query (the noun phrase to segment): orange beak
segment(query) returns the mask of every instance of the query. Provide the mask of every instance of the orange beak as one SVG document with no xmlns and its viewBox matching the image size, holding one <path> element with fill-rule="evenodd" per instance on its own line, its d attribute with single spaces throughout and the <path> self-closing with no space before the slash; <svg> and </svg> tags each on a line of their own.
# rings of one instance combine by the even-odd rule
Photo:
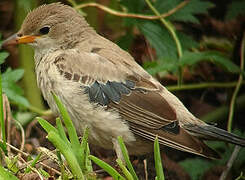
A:
<svg viewBox="0 0 245 180">
<path fill-rule="evenodd" d="M 10 37 L 3 41 L 2 45 L 3 47 L 6 46 L 10 45 L 23 44 L 30 43 L 34 42 L 36 38 L 40 37 L 41 36 L 28 35 L 22 36 L 20 37 L 16 35 L 18 34 L 15 34 L 11 36 Z"/>
</svg>

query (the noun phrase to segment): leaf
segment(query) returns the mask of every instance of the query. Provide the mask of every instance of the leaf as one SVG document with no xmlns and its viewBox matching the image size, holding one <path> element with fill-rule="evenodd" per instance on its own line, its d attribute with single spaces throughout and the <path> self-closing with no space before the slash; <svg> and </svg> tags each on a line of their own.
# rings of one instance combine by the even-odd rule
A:
<svg viewBox="0 0 245 180">
<path fill-rule="evenodd" d="M 115 169 L 110 166 L 110 165 L 94 156 L 90 155 L 89 154 L 89 158 L 96 164 L 105 170 L 108 174 L 112 176 L 114 180 L 124 180 L 126 179 L 122 177 Z"/>
<path fill-rule="evenodd" d="M 142 12 L 143 9 L 145 5 L 145 1 L 143 0 L 131 1 L 133 0 L 124 0 L 119 3 L 124 6 L 126 9 L 127 7 L 127 12 L 138 13 Z"/>
<path fill-rule="evenodd" d="M 154 142 L 154 154 L 155 166 L 157 179 L 162 180 L 164 180 L 165 179 L 163 171 L 161 157 L 160 153 L 160 149 L 158 139 L 158 138 L 157 136 Z"/>
<path fill-rule="evenodd" d="M 126 9 L 126 12 L 133 13 L 142 13 L 143 9 L 145 6 L 145 1 L 143 0 L 137 0 L 131 1 L 133 0 L 122 0 L 124 1 L 120 1 L 120 3 L 123 7 L 123 9 Z M 133 18 L 124 18 L 124 20 L 125 26 L 130 27 L 135 26 L 136 22 L 137 24 L 137 19 Z"/>
<path fill-rule="evenodd" d="M 125 163 L 126 161 L 127 168 L 128 168 L 130 172 L 133 177 L 134 180 L 138 180 L 138 178 L 132 164 L 131 163 L 129 157 L 128 152 L 121 136 L 118 137 L 118 142 L 120 146 L 120 148 L 122 152 Z"/>
<path fill-rule="evenodd" d="M 201 179 L 201 177 L 205 171 L 206 171 L 213 166 L 212 163 L 202 159 L 197 158 L 195 159 L 185 159 L 185 160 L 180 162 L 179 164 L 184 168 L 186 172 L 188 172 L 191 177 L 192 180 L 196 180 Z"/>
<path fill-rule="evenodd" d="M 47 121 L 44 119 L 40 117 L 37 117 L 37 119 L 39 123 L 46 132 L 48 133 L 52 131 L 56 133 L 57 134 L 59 134 L 58 130 Z"/>
<path fill-rule="evenodd" d="M 0 165 L 0 179 L 3 180 L 17 180 L 19 179 L 10 172 L 4 168 L 3 169 L 2 165 Z"/>
<path fill-rule="evenodd" d="M 52 142 L 56 148 L 60 150 L 60 151 L 64 156 L 70 167 L 72 172 L 75 177 L 73 178 L 81 179 L 81 180 L 85 179 L 81 169 L 79 165 L 78 160 L 75 155 L 72 148 L 65 143 L 61 138 L 58 133 L 54 131 L 50 131 L 48 134 L 48 140 Z"/>
<path fill-rule="evenodd" d="M 8 82 L 2 82 L 2 87 L 3 91 L 7 96 L 9 99 L 16 103 L 25 107 L 31 106 L 30 105 L 28 101 L 25 97 L 22 96 L 23 92 L 23 90 L 18 86 L 14 83 Z"/>
<path fill-rule="evenodd" d="M 135 180 L 126 167 L 123 163 L 121 159 L 117 159 L 116 161 L 122 171 L 124 175 L 127 179 L 128 180 Z"/>
<path fill-rule="evenodd" d="M 9 53 L 5 52 L 0 52 L 0 64 L 4 63 L 5 59 L 9 56 Z"/>
<path fill-rule="evenodd" d="M 82 152 L 78 136 L 76 130 L 70 117 L 65 107 L 57 96 L 53 93 L 52 94 L 54 99 L 56 103 L 63 120 L 68 133 L 72 148 L 72 152 L 73 151 L 80 166 L 81 168 L 82 166 Z"/>
<path fill-rule="evenodd" d="M 199 44 L 190 36 L 178 31 L 176 31 L 176 33 L 178 37 L 182 47 L 182 51 L 185 51 L 189 49 L 198 47 Z"/>
<path fill-rule="evenodd" d="M 132 33 L 126 33 L 125 35 L 120 37 L 117 42 L 117 45 L 121 47 L 123 49 L 127 51 L 128 51 L 133 41 L 134 36 L 133 35 Z"/>
<path fill-rule="evenodd" d="M 227 71 L 234 73 L 239 73 L 241 72 L 239 67 L 221 53 L 220 53 L 216 51 L 195 52 L 189 52 L 185 51 L 183 55 L 179 62 L 179 65 L 182 66 L 189 65 L 193 65 L 201 61 L 210 61 L 216 64 L 222 65 Z"/>
<path fill-rule="evenodd" d="M 160 59 L 159 60 L 154 62 L 150 64 L 151 63 L 146 63 L 148 64 L 144 65 L 146 68 L 147 72 L 153 75 L 157 74 L 157 73 L 166 71 L 171 72 L 175 72 L 178 68 L 178 63 L 177 61 L 179 60 L 172 58 L 164 57 Z"/>
<path fill-rule="evenodd" d="M 191 0 L 193 1 L 189 1 L 185 6 L 181 8 L 173 14 L 171 16 L 167 17 L 167 19 L 177 21 L 190 22 L 195 23 L 199 23 L 199 21 L 195 16 L 195 15 L 200 14 L 208 13 L 208 9 L 214 7 L 214 4 L 210 2 L 197 0 Z M 155 4 L 154 5 L 160 13 L 168 12 L 170 10 L 174 8 L 182 2 L 184 1 L 180 0 L 167 0 L 161 1 L 163 0 L 157 0 Z"/>
<path fill-rule="evenodd" d="M 239 1 L 230 1 L 232 2 L 228 5 L 228 9 L 225 19 L 228 20 L 232 20 L 230 19 L 235 18 L 239 15 L 244 15 L 245 13 L 245 1 L 239 0 L 241 1 L 237 0 Z"/>
<path fill-rule="evenodd" d="M 177 51 L 176 46 L 174 41 L 168 32 L 165 28 L 161 26 L 157 23 L 150 21 L 139 21 L 139 22 L 137 25 L 139 29 L 153 47 L 155 48 L 158 58 L 162 57 L 166 57 L 177 58 Z"/>
<path fill-rule="evenodd" d="M 24 73 L 24 70 L 23 69 L 19 69 L 11 70 L 11 68 L 8 68 L 2 75 L 2 81 L 5 82 L 16 82 L 22 78 Z"/>
</svg>

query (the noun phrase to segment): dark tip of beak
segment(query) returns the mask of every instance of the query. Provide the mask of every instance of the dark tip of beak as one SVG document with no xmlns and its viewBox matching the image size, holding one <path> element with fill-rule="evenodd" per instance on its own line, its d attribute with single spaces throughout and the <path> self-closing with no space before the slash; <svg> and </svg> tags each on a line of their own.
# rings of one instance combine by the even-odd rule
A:
<svg viewBox="0 0 245 180">
<path fill-rule="evenodd" d="M 2 42 L 2 44 L 0 48 L 0 49 L 10 45 L 14 45 L 18 44 L 18 41 L 17 34 L 14 34 Z"/>
</svg>

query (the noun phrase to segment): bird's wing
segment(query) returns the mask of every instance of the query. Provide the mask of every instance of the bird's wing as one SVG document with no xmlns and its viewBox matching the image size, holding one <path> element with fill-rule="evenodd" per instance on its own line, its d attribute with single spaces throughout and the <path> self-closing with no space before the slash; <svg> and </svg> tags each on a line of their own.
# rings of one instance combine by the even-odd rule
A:
<svg viewBox="0 0 245 180">
<path fill-rule="evenodd" d="M 95 53 L 76 52 L 68 51 L 57 56 L 54 62 L 61 74 L 67 79 L 79 82 L 88 94 L 91 101 L 110 108 L 116 108 L 123 118 L 132 123 L 141 125 L 148 128 L 157 129 L 164 127 L 175 130 L 175 123 L 177 123 L 175 111 L 159 93 L 158 87 L 153 83 L 128 68 L 115 64 L 103 57 Z"/>
<path fill-rule="evenodd" d="M 175 111 L 164 97 L 160 86 L 151 79 L 151 77 L 134 62 L 123 62 L 123 58 L 120 62 L 116 63 L 114 59 L 110 61 L 110 57 L 117 57 L 115 53 L 108 58 L 97 53 L 91 52 L 80 52 L 71 50 L 56 57 L 54 62 L 60 72 L 66 79 L 79 82 L 89 97 L 90 101 L 106 107 L 107 108 L 113 108 L 117 110 L 123 119 L 127 121 L 133 133 L 139 136 L 152 141 L 153 141 L 157 135 L 161 144 L 177 149 L 213 158 L 213 157 L 217 158 L 219 155 L 209 148 L 200 140 L 192 136 L 181 127 L 178 122 Z"/>
</svg>

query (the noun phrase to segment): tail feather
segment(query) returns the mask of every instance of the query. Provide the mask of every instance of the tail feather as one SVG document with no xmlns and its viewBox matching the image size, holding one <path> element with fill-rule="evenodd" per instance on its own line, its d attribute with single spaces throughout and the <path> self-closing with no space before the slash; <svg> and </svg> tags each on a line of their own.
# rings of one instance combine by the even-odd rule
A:
<svg viewBox="0 0 245 180">
<path fill-rule="evenodd" d="M 245 138 L 239 136 L 232 133 L 230 133 L 224 130 L 211 125 L 207 125 L 207 124 L 205 125 L 189 125 L 184 127 L 184 128 L 193 133 L 197 136 L 202 137 L 205 139 L 212 140 L 219 140 L 223 141 L 237 145 L 245 147 Z"/>
<path fill-rule="evenodd" d="M 218 153 L 212 149 L 207 146 L 203 141 L 191 135 L 182 128 L 180 128 L 178 133 L 176 134 L 167 132 L 160 129 L 161 130 L 156 130 L 143 127 L 135 126 L 132 123 L 131 128 L 132 132 L 137 135 L 151 141 L 154 141 L 156 136 L 158 136 L 159 143 L 166 146 L 183 151 L 199 155 L 205 157 L 213 159 L 219 159 L 220 157 Z"/>
</svg>

